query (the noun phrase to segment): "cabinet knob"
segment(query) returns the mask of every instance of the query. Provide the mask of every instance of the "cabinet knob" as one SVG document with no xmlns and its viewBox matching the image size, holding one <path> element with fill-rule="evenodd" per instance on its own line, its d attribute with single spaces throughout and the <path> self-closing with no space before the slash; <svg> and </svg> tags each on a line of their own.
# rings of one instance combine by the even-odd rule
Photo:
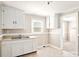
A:
<svg viewBox="0 0 79 59">
<path fill-rule="evenodd" d="M 13 24 L 17 24 L 17 22 L 15 21 L 13 21 Z"/>
</svg>

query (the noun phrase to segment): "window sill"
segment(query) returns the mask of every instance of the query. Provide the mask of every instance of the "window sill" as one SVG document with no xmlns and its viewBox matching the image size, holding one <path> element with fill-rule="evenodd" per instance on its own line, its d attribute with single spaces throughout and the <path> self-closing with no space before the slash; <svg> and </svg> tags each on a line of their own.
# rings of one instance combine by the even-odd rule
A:
<svg viewBox="0 0 79 59">
<path fill-rule="evenodd" d="M 48 32 L 43 32 L 41 33 L 31 33 L 34 34 L 48 34 Z"/>
</svg>

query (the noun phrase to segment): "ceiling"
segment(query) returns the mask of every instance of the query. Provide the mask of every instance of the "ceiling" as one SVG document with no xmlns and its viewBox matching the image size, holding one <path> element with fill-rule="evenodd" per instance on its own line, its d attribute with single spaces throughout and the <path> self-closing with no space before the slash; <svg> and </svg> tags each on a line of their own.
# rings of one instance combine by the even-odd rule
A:
<svg viewBox="0 0 79 59">
<path fill-rule="evenodd" d="M 9 5 L 23 10 L 27 13 L 31 14 L 35 14 L 45 16 L 51 15 L 55 13 L 59 13 L 63 12 L 74 9 L 75 8 L 79 8 L 79 1 L 54 1 L 50 2 L 49 6 L 47 3 L 47 1 L 5 1 L 2 3 Z"/>
</svg>

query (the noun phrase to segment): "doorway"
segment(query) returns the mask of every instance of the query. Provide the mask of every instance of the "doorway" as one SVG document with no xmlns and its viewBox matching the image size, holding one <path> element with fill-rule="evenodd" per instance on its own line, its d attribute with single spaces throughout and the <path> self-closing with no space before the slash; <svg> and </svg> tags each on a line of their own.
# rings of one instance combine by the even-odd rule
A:
<svg viewBox="0 0 79 59">
<path fill-rule="evenodd" d="M 72 24 L 74 23 L 71 21 L 63 21 L 63 48 L 64 50 L 69 52 L 73 54 L 75 54 L 76 50 L 76 37 L 75 34 L 76 36 L 76 31 Z"/>
<path fill-rule="evenodd" d="M 78 22 L 77 24 L 78 20 L 77 18 L 78 16 L 76 15 L 79 15 L 75 12 L 71 13 L 63 14 L 61 17 L 61 30 L 62 36 L 61 34 L 62 38 L 62 42 L 61 40 L 62 44 L 62 46 L 63 50 L 64 50 L 75 55 L 78 55 Z"/>
<path fill-rule="evenodd" d="M 70 27 L 70 22 L 68 21 L 63 21 L 63 34 L 64 42 L 69 42 L 70 40 L 70 29 L 69 31 Z"/>
</svg>

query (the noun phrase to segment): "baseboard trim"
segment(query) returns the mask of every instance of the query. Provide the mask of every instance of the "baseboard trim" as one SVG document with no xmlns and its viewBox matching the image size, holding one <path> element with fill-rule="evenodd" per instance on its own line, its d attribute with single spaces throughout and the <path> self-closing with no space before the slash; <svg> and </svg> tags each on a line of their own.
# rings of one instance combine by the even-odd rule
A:
<svg viewBox="0 0 79 59">
<path fill-rule="evenodd" d="M 39 49 L 45 47 L 43 46 L 48 47 L 52 47 L 59 50 L 63 50 L 63 49 L 58 47 L 51 44 L 45 44 L 47 45 L 43 45 L 37 48 Z"/>
<path fill-rule="evenodd" d="M 49 47 L 51 47 L 55 48 L 59 50 L 63 50 L 63 49 L 55 46 L 51 44 L 48 44 Z"/>
<path fill-rule="evenodd" d="M 69 52 L 65 50 L 62 49 L 64 48 L 60 48 L 51 44 L 48 44 L 48 46 L 54 48 L 62 51 L 74 56 L 78 56 L 79 55 L 74 55 L 74 54 Z"/>
<path fill-rule="evenodd" d="M 33 51 L 33 52 L 28 53 L 17 56 L 14 57 L 22 57 L 22 56 L 34 53 L 37 53 L 37 51 Z"/>
</svg>

